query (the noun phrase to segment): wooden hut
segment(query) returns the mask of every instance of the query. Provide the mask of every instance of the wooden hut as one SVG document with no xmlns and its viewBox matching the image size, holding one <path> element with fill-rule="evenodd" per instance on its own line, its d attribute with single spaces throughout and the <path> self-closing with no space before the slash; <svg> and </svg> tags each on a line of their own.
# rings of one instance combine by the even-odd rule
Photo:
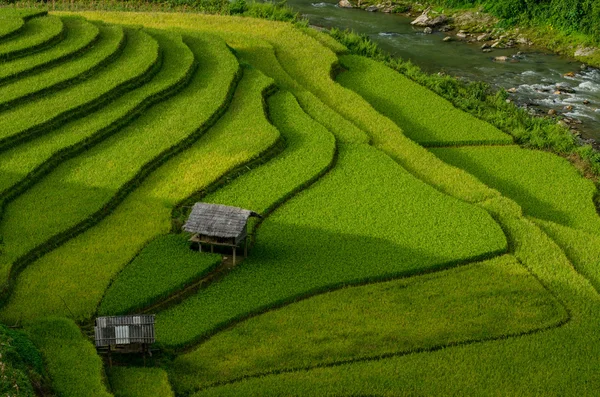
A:
<svg viewBox="0 0 600 397">
<path fill-rule="evenodd" d="M 236 259 L 236 250 L 242 241 L 244 242 L 244 255 L 246 258 L 248 245 L 247 236 L 247 227 L 248 219 L 253 216 L 260 217 L 258 213 L 241 208 L 216 204 L 202 203 L 196 203 L 193 207 L 190 215 L 187 221 L 183 226 L 183 230 L 192 234 L 190 241 L 202 244 L 202 243 L 210 245 L 212 253 L 214 250 L 214 245 L 223 246 L 228 246 L 233 248 L 233 262 L 235 265 Z"/>
<path fill-rule="evenodd" d="M 95 322 L 94 332 L 95 340 L 95 344 L 97 349 L 108 353 L 110 365 L 112 364 L 111 357 L 111 352 L 132 353 L 144 353 L 144 360 L 146 352 L 151 355 L 150 349 L 150 345 L 155 342 L 155 331 L 154 327 L 155 319 L 155 315 L 126 315 L 124 316 L 114 316 L 98 317 Z"/>
</svg>

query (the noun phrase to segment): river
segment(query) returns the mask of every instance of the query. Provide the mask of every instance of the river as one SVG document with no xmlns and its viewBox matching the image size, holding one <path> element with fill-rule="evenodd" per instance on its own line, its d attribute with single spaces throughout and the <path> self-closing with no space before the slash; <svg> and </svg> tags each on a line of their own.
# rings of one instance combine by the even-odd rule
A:
<svg viewBox="0 0 600 397">
<path fill-rule="evenodd" d="M 351 29 L 358 33 L 365 34 L 390 54 L 411 61 L 429 73 L 443 72 L 473 81 L 484 81 L 497 88 L 516 89 L 510 96 L 519 106 L 527 107 L 531 113 L 544 114 L 553 108 L 558 114 L 574 120 L 572 124 L 580 131 L 583 139 L 593 139 L 600 143 L 600 70 L 592 68 L 582 69 L 581 62 L 526 47 L 494 50 L 491 54 L 481 51 L 481 43 L 468 44 L 456 41 L 444 42 L 445 33 L 423 34 L 421 29 L 410 25 L 411 19 L 401 15 L 341 8 L 334 2 L 312 2 L 305 0 L 288 0 L 287 4 L 309 19 L 310 24 L 327 28 Z M 496 62 L 492 59 L 498 56 L 515 57 L 515 62 Z M 571 72 L 575 75 L 571 77 L 564 75 Z"/>
</svg>

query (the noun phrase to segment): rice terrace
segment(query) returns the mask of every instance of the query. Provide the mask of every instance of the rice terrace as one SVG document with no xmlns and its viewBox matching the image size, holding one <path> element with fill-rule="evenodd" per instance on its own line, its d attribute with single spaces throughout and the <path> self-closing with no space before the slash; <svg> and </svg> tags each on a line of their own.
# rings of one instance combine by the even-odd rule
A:
<svg viewBox="0 0 600 397">
<path fill-rule="evenodd" d="M 499 94 L 480 93 L 481 105 L 455 104 L 437 92 L 411 67 L 359 48 L 367 42 L 352 33 L 318 31 L 300 22 L 280 21 L 275 18 L 186 12 L 58 11 L 7 6 L 0 9 L 0 353 L 0 392 L 10 396 L 371 396 L 515 395 L 595 396 L 600 394 L 600 223 L 596 171 L 590 147 L 576 147 L 570 136 L 562 138 L 555 122 L 503 117 L 514 108 Z M 113 317 L 152 319 L 153 342 L 143 354 L 110 354 L 95 345 L 95 320 Z M 200 223 L 191 229 L 193 207 L 237 217 L 235 235 L 210 237 Z M 433 76 L 439 89 L 453 87 L 449 77 Z M 479 87 L 456 85 L 455 98 Z M 497 113 L 477 111 L 493 102 Z M 279 8 L 266 5 L 261 8 L 275 14 Z"/>
</svg>

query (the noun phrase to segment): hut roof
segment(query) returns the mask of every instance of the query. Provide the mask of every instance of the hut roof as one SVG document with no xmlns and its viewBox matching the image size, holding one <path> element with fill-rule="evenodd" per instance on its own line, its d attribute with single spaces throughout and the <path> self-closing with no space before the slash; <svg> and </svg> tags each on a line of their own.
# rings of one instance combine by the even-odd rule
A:
<svg viewBox="0 0 600 397">
<path fill-rule="evenodd" d="M 224 238 L 233 238 L 239 236 L 245 228 L 248 218 L 252 216 L 261 217 L 256 212 L 240 208 L 216 204 L 202 203 L 196 203 L 193 207 L 190 215 L 186 223 L 184 224 L 183 229 L 188 232 Z"/>
</svg>

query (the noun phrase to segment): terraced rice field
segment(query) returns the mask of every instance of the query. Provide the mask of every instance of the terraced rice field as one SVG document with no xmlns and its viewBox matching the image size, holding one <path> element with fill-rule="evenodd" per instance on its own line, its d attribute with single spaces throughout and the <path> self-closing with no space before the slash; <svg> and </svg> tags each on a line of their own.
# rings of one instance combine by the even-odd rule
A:
<svg viewBox="0 0 600 397">
<path fill-rule="evenodd" d="M 0 8 L 0 322 L 21 327 L 42 353 L 54 394 L 64 396 L 113 396 L 534 395 L 596 395 L 600 389 L 598 323 L 600 314 L 600 220 L 594 203 L 598 189 L 562 157 L 516 146 L 511 136 L 466 113 L 382 64 L 346 53 L 345 48 L 324 33 L 286 23 L 248 18 L 189 14 L 86 12 L 75 15 Z M 244 207 L 263 216 L 249 223 L 250 256 L 232 265 L 229 251 L 210 253 L 193 251 L 181 226 L 195 201 Z M 158 349 L 143 367 L 140 358 L 115 357 L 112 370 L 94 348 L 90 333 L 95 316 L 155 312 Z"/>
</svg>

